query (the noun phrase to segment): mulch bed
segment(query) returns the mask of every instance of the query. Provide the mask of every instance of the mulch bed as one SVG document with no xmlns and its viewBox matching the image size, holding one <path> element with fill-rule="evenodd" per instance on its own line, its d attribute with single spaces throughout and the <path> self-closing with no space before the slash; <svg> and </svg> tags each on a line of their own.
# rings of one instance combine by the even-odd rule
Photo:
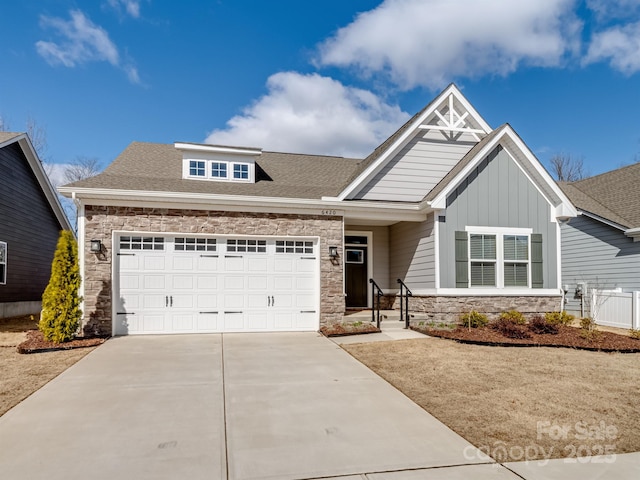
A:
<svg viewBox="0 0 640 480">
<path fill-rule="evenodd" d="M 349 323 L 339 324 L 335 324 L 321 327 L 320 332 L 327 337 L 342 336 L 362 334 L 373 333 L 379 333 L 381 330 L 371 323 L 365 322 L 353 325 Z"/>
<path fill-rule="evenodd" d="M 58 344 L 45 340 L 42 333 L 38 330 L 32 330 L 27 332 L 27 339 L 18 345 L 17 348 L 18 353 L 25 354 L 82 348 L 98 346 L 106 341 L 106 337 L 85 337 L 79 338 L 66 342 Z"/>
<path fill-rule="evenodd" d="M 530 338 L 524 339 L 514 339 L 506 337 L 499 332 L 489 327 L 472 328 L 458 327 L 452 330 L 423 327 L 411 327 L 417 331 L 432 336 L 450 339 L 463 343 L 499 346 L 533 347 L 534 346 L 563 347 L 596 351 L 628 353 L 640 353 L 640 340 L 610 332 L 598 331 L 597 338 L 589 339 L 582 337 L 580 328 L 559 325 L 558 334 L 539 334 L 529 331 Z"/>
</svg>

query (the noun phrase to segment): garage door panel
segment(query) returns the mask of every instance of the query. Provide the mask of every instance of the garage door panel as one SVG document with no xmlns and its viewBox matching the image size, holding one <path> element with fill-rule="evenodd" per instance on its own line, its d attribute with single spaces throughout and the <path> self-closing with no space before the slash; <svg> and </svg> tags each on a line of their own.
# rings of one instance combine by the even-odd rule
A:
<svg viewBox="0 0 640 480">
<path fill-rule="evenodd" d="M 268 329 L 268 325 L 267 316 L 266 312 L 256 312 L 247 314 L 247 328 L 252 331 L 265 331 Z"/>
<path fill-rule="evenodd" d="M 197 278 L 197 288 L 200 290 L 208 290 L 213 291 L 217 290 L 218 280 L 217 276 L 209 275 L 198 275 Z"/>
<path fill-rule="evenodd" d="M 162 271 L 166 270 L 166 257 L 159 255 L 145 255 L 144 257 L 143 266 L 144 270 L 158 270 Z"/>
<path fill-rule="evenodd" d="M 295 297 L 296 301 L 295 303 L 296 307 L 303 309 L 308 309 L 314 307 L 315 303 L 315 299 L 314 295 L 308 294 L 309 295 L 301 294 L 297 294 Z"/>
<path fill-rule="evenodd" d="M 218 323 L 220 315 L 218 313 L 200 312 L 197 318 L 197 330 L 203 332 L 211 332 L 220 330 L 220 327 Z"/>
<path fill-rule="evenodd" d="M 171 319 L 172 317 L 172 330 L 175 332 L 191 332 L 195 330 L 195 315 L 187 313 L 179 314 L 173 313 Z"/>
<path fill-rule="evenodd" d="M 202 272 L 215 272 L 219 270 L 219 260 L 218 256 L 207 255 L 201 254 L 198 258 L 196 263 L 196 267 L 197 271 Z"/>
<path fill-rule="evenodd" d="M 267 272 L 268 268 L 268 259 L 264 255 L 260 257 L 247 257 L 247 270 L 250 272 Z"/>
<path fill-rule="evenodd" d="M 239 272 L 244 271 L 244 259 L 239 256 L 225 256 L 224 261 L 224 271 Z"/>
<path fill-rule="evenodd" d="M 121 272 L 128 271 L 138 271 L 140 267 L 140 257 L 134 254 L 118 254 L 118 259 L 120 266 Z"/>
<path fill-rule="evenodd" d="M 289 257 L 276 256 L 274 260 L 274 272 L 283 272 L 292 273 L 294 270 L 294 259 Z"/>
<path fill-rule="evenodd" d="M 178 309 L 190 309 L 195 307 L 196 305 L 195 299 L 193 294 L 174 294 L 170 296 L 170 304 L 171 308 Z"/>
<path fill-rule="evenodd" d="M 247 275 L 247 291 L 257 291 L 266 292 L 268 288 L 268 278 L 263 275 L 254 276 L 256 275 Z"/>
<path fill-rule="evenodd" d="M 296 272 L 301 272 L 311 273 L 315 271 L 315 258 L 308 257 L 304 257 L 297 260 L 295 266 L 296 264 Z"/>
<path fill-rule="evenodd" d="M 166 277 L 165 275 L 154 275 L 146 274 L 142 276 L 143 280 L 142 282 L 144 290 L 157 289 L 166 290 L 167 286 Z"/>
<path fill-rule="evenodd" d="M 197 297 L 197 307 L 200 309 L 205 309 L 216 308 L 218 305 L 218 298 L 216 294 L 198 294 Z"/>
<path fill-rule="evenodd" d="M 299 312 L 295 317 L 295 322 L 293 328 L 303 330 L 315 330 L 317 327 L 317 316 L 316 312 Z"/>
<path fill-rule="evenodd" d="M 242 312 L 230 312 L 228 313 L 224 313 L 223 320 L 223 330 L 234 331 L 239 331 L 244 330 L 244 316 Z"/>
<path fill-rule="evenodd" d="M 274 311 L 274 329 L 279 330 L 291 330 L 293 327 L 293 320 L 294 316 L 291 311 Z"/>
<path fill-rule="evenodd" d="M 141 295 L 142 299 L 142 309 L 159 309 L 166 308 L 168 303 L 168 298 L 166 295 L 156 294 L 145 294 Z"/>
<path fill-rule="evenodd" d="M 128 311 L 139 309 L 143 304 L 142 300 L 143 296 L 142 294 L 130 293 L 122 293 L 120 299 L 120 306 L 117 311 Z"/>
<path fill-rule="evenodd" d="M 142 332 L 149 333 L 166 332 L 167 330 L 165 323 L 165 317 L 164 312 L 159 312 L 157 313 L 149 313 L 141 315 L 141 317 L 136 316 L 136 320 L 140 320 L 138 326 Z"/>
<path fill-rule="evenodd" d="M 295 287 L 297 291 L 314 291 L 316 286 L 316 280 L 309 276 L 297 276 L 295 279 Z"/>
<path fill-rule="evenodd" d="M 177 255 L 172 257 L 172 262 L 171 260 L 172 267 L 174 271 L 193 271 L 195 267 L 195 259 L 190 256 L 179 256 Z"/>
<path fill-rule="evenodd" d="M 280 309 L 293 306 L 293 294 L 279 294 L 272 297 L 273 298 L 272 306 L 276 308 Z"/>
<path fill-rule="evenodd" d="M 245 301 L 244 294 L 223 294 L 223 305 L 225 310 L 234 309 L 243 309 Z"/>
<path fill-rule="evenodd" d="M 228 275 L 224 277 L 224 290 L 245 290 L 245 276 L 240 276 Z"/>
<path fill-rule="evenodd" d="M 269 297 L 265 294 L 261 293 L 257 293 L 253 294 L 251 293 L 247 295 L 247 306 L 250 308 L 258 308 L 263 309 L 268 307 L 269 303 Z"/>
<path fill-rule="evenodd" d="M 274 276 L 273 279 L 273 290 L 278 292 L 283 291 L 289 291 L 293 289 L 293 280 L 291 276 Z"/>
<path fill-rule="evenodd" d="M 122 290 L 131 289 L 136 289 L 140 288 L 140 276 L 137 274 L 130 274 L 126 273 L 121 275 L 120 280 L 120 286 Z"/>
</svg>

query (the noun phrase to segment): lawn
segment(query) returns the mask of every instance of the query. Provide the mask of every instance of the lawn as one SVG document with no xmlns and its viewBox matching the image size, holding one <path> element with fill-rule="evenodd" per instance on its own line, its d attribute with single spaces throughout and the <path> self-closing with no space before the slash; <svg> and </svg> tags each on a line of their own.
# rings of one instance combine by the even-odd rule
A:
<svg viewBox="0 0 640 480">
<path fill-rule="evenodd" d="M 15 347 L 26 338 L 26 331 L 36 329 L 38 323 L 28 317 L 10 319 L 0 319 L 0 363 L 1 367 L 0 386 L 0 416 L 57 376 L 91 351 L 94 347 L 29 354 L 19 354 Z"/>
<path fill-rule="evenodd" d="M 426 410 L 483 451 L 501 462 L 550 458 L 583 457 L 600 454 L 608 455 L 640 451 L 640 354 L 607 353 L 548 347 L 498 347 L 462 344 L 446 339 L 427 338 L 412 340 L 343 345 L 344 349 L 381 376 Z"/>
</svg>

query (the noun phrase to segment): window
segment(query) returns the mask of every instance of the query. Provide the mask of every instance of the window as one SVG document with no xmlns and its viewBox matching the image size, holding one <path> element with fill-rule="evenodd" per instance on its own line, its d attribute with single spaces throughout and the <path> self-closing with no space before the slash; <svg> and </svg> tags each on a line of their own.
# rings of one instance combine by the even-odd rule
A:
<svg viewBox="0 0 640 480">
<path fill-rule="evenodd" d="M 313 254 L 313 242 L 311 241 L 277 240 L 276 243 L 276 253 L 292 253 L 309 254 Z"/>
<path fill-rule="evenodd" d="M 211 165 L 211 177 L 214 178 L 227 178 L 227 164 L 222 162 L 212 162 Z"/>
<path fill-rule="evenodd" d="M 212 251 L 216 252 L 216 239 L 194 238 L 178 237 L 180 238 L 175 238 L 174 245 L 174 251 L 206 251 L 210 252 Z"/>
<path fill-rule="evenodd" d="M 7 268 L 7 242 L 0 242 L 0 284 L 2 285 L 6 284 Z"/>
<path fill-rule="evenodd" d="M 266 253 L 266 240 L 256 240 L 234 239 L 228 239 L 227 242 L 227 252 L 239 252 L 262 253 Z"/>
<path fill-rule="evenodd" d="M 524 235 L 504 235 L 504 247 L 503 251 L 504 261 L 504 283 L 505 287 L 512 286 L 528 286 L 529 245 L 528 236 Z"/>
<path fill-rule="evenodd" d="M 347 258 L 345 259 L 346 263 L 359 264 L 364 264 L 364 254 L 363 250 L 350 249 L 346 249 L 345 253 Z"/>
<path fill-rule="evenodd" d="M 205 161 L 197 161 L 191 160 L 189 166 L 189 175 L 192 176 L 204 177 L 205 175 Z"/>
<path fill-rule="evenodd" d="M 164 250 L 164 237 L 152 237 L 130 236 L 122 236 L 120 239 L 119 246 L 120 250 Z"/>
<path fill-rule="evenodd" d="M 233 173 L 234 179 L 248 179 L 249 177 L 249 173 L 248 164 L 242 164 L 234 163 L 233 166 Z"/>
<path fill-rule="evenodd" d="M 455 232 L 455 283 L 457 288 L 480 287 L 509 288 L 519 287 L 524 288 L 543 288 L 544 282 L 542 264 L 543 259 L 542 234 L 533 234 L 529 228 L 467 227 L 466 231 Z"/>
<path fill-rule="evenodd" d="M 470 284 L 472 287 L 477 286 L 496 286 L 496 235 L 470 234 Z"/>
</svg>

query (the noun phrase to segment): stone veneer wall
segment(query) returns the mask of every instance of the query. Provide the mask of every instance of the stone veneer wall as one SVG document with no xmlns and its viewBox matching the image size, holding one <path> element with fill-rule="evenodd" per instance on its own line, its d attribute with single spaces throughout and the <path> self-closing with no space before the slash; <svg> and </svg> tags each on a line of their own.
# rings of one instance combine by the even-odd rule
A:
<svg viewBox="0 0 640 480">
<path fill-rule="evenodd" d="M 547 312 L 559 311 L 562 296 L 556 296 L 414 296 L 409 298 L 409 312 L 418 313 L 432 321 L 447 323 L 457 323 L 460 319 L 461 314 L 467 313 L 473 310 L 486 314 L 490 320 L 497 319 L 502 312 L 510 310 L 516 310 L 524 314 L 528 319 L 537 314 L 543 314 Z M 395 309 L 399 309 L 399 300 L 394 296 L 388 296 L 388 303 Z"/>
<path fill-rule="evenodd" d="M 85 261 L 83 334 L 112 335 L 112 231 L 171 233 L 296 236 L 316 236 L 320 238 L 319 246 L 321 283 L 320 288 L 320 325 L 339 322 L 344 314 L 345 304 L 343 290 L 343 271 L 342 258 L 334 265 L 328 255 L 328 246 L 337 246 L 341 252 L 343 242 L 342 233 L 342 218 L 336 216 L 275 214 L 131 207 L 97 206 L 87 205 L 85 209 L 85 241 L 84 247 Z M 90 253 L 90 239 L 100 239 L 104 245 L 102 254 Z"/>
</svg>

